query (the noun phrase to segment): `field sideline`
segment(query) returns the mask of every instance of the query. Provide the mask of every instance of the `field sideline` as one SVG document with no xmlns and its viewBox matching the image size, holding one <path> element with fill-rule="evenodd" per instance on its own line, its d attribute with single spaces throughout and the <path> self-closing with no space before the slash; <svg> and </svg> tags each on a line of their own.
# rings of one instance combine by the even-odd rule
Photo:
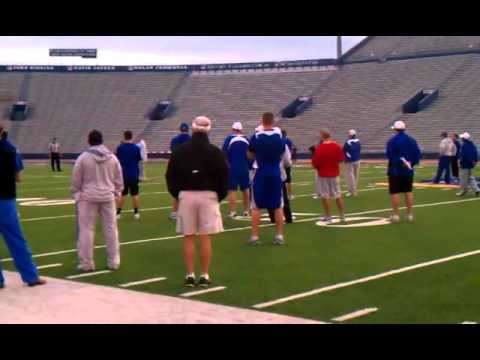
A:
<svg viewBox="0 0 480 360">
<path fill-rule="evenodd" d="M 248 221 L 226 219 L 226 205 L 222 205 L 226 232 L 217 236 L 214 241 L 211 275 L 214 282 L 210 292 L 186 295 L 189 290 L 182 287 L 184 269 L 181 253 L 181 237 L 175 233 L 174 222 L 168 219 L 171 201 L 164 182 L 165 162 L 148 163 L 147 174 L 149 180 L 141 185 L 141 220 L 135 221 L 131 212 L 125 212 L 119 223 L 121 241 L 122 266 L 118 272 L 104 272 L 106 264 L 101 228 L 97 227 L 96 258 L 98 275 L 77 278 L 75 243 L 75 210 L 69 194 L 69 177 L 72 165 L 65 165 L 63 173 L 52 173 L 45 163 L 27 163 L 22 182 L 18 187 L 19 209 L 23 227 L 42 274 L 63 279 L 73 276 L 75 281 L 188 298 L 208 302 L 271 312 L 328 322 L 351 323 L 461 323 L 466 321 L 479 322 L 480 318 L 476 299 L 480 281 L 480 244 L 475 226 L 480 203 L 471 195 L 458 199 L 455 189 L 425 188 L 415 190 L 415 223 L 383 224 L 389 213 L 389 198 L 385 187 L 375 184 L 386 182 L 384 163 L 363 164 L 361 171 L 359 197 L 346 199 L 346 208 L 349 220 L 345 226 L 316 226 L 322 211 L 320 200 L 313 200 L 313 171 L 304 163 L 293 170 L 295 199 L 291 203 L 297 222 L 286 226 L 286 243 L 283 247 L 272 246 L 273 228 L 266 221 L 261 232 L 262 245 L 250 248 L 246 243 L 250 234 Z M 426 162 L 417 172 L 416 180 L 432 178 L 435 168 Z M 7 270 L 15 270 L 4 245 L 0 241 L 0 255 L 3 259 L 2 266 Z"/>
</svg>

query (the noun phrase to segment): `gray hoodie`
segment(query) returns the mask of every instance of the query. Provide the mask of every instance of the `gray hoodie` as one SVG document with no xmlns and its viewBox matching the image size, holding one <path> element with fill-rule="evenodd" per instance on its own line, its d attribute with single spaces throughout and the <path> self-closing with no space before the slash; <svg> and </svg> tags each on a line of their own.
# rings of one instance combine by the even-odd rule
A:
<svg viewBox="0 0 480 360">
<path fill-rule="evenodd" d="M 114 200 L 120 193 L 123 189 L 123 177 L 120 163 L 114 154 L 107 148 L 103 145 L 93 146 L 79 156 L 75 163 L 72 174 L 71 191 L 76 201 L 105 202 Z"/>
</svg>

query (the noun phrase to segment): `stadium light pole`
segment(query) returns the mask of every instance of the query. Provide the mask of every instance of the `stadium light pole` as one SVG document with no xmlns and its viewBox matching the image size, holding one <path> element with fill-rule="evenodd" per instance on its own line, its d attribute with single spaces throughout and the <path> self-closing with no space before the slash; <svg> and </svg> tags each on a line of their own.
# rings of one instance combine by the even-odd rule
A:
<svg viewBox="0 0 480 360">
<path fill-rule="evenodd" d="M 340 59 L 342 55 L 342 38 L 341 36 L 337 36 L 337 59 Z"/>
</svg>

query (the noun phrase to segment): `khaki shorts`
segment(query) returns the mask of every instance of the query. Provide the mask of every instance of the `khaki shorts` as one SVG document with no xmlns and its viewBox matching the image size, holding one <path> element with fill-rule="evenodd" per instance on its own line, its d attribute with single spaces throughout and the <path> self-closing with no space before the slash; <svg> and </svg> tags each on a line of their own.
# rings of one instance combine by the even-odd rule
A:
<svg viewBox="0 0 480 360">
<path fill-rule="evenodd" d="M 321 198 L 326 199 L 334 198 L 335 199 L 340 198 L 341 196 L 340 177 L 318 177 L 316 184 L 316 189 L 317 193 Z"/>
<path fill-rule="evenodd" d="M 216 192 L 208 191 L 181 191 L 179 195 L 179 206 L 177 216 L 177 226 L 176 231 L 185 235 L 196 235 L 194 234 L 204 235 L 215 234 L 223 231 L 223 224 L 220 210 L 220 206 Z"/>
</svg>

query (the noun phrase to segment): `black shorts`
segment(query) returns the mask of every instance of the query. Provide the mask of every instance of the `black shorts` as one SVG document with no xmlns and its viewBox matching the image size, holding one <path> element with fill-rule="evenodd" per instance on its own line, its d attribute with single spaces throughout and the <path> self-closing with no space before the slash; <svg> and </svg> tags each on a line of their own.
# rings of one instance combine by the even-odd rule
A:
<svg viewBox="0 0 480 360">
<path fill-rule="evenodd" d="M 285 167 L 286 174 L 286 178 L 285 183 L 290 184 L 292 182 L 291 171 L 291 167 L 287 167 L 286 169 Z"/>
<path fill-rule="evenodd" d="M 132 196 L 135 196 L 139 194 L 139 182 L 138 180 L 136 181 L 125 181 L 124 184 L 124 189 L 122 193 L 123 196 L 125 196 L 129 194 Z"/>
<path fill-rule="evenodd" d="M 405 193 L 412 192 L 413 186 L 413 176 L 389 176 L 389 190 L 390 194 L 392 194 Z"/>
</svg>

